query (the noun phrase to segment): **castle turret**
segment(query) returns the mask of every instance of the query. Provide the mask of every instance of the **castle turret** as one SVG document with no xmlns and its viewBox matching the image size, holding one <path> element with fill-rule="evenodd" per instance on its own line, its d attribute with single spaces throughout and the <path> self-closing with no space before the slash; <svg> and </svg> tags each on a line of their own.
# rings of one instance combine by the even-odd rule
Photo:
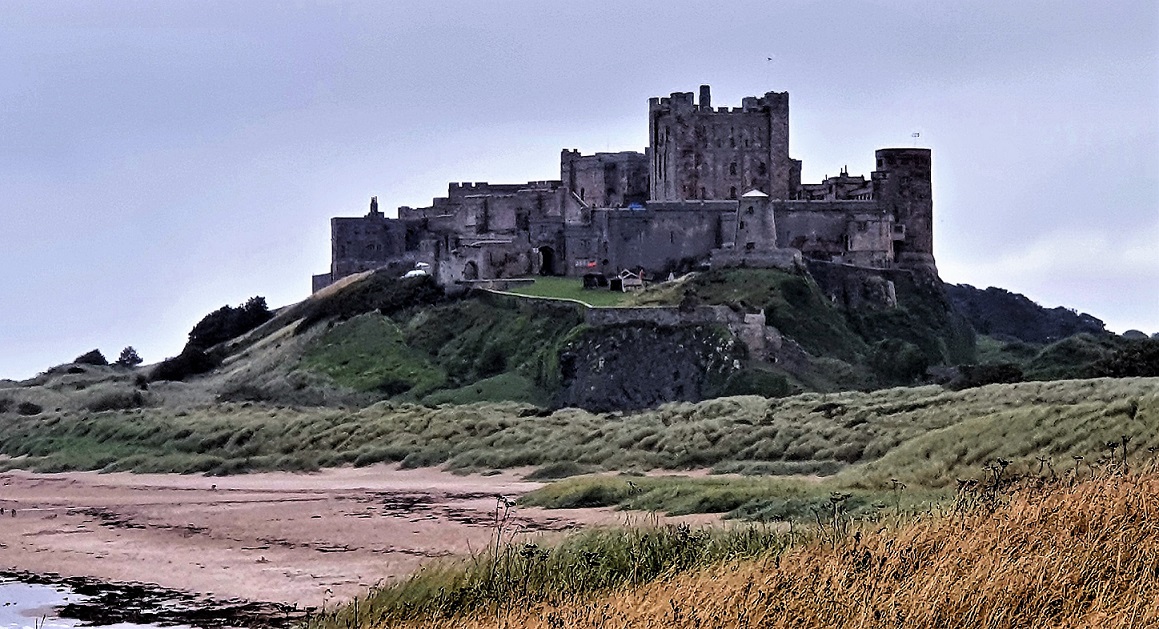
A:
<svg viewBox="0 0 1159 629">
<path fill-rule="evenodd" d="M 873 193 L 880 207 L 894 216 L 894 259 L 898 266 L 936 271 L 933 249 L 932 229 L 933 225 L 932 198 L 931 153 L 930 149 L 912 148 L 889 148 L 876 151 L 876 170 L 872 173 Z"/>
<path fill-rule="evenodd" d="M 768 196 L 760 191 L 754 190 L 742 195 L 738 208 L 737 225 L 736 248 L 746 251 L 764 251 L 776 249 L 776 229 L 772 204 Z"/>
</svg>

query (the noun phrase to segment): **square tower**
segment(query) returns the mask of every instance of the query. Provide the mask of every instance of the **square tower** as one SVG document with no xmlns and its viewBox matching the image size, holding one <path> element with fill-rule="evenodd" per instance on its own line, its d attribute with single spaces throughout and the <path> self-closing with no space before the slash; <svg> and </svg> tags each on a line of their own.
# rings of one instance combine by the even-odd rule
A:
<svg viewBox="0 0 1159 629">
<path fill-rule="evenodd" d="M 740 108 L 722 107 L 715 109 L 711 106 L 710 87 L 701 85 L 699 104 L 695 103 L 692 92 L 676 92 L 665 98 L 651 98 L 649 106 L 650 199 L 664 201 L 737 199 L 747 191 L 758 190 L 775 200 L 791 199 L 793 162 L 789 156 L 789 114 L 788 93 L 769 92 L 761 97 L 745 97 Z"/>
</svg>

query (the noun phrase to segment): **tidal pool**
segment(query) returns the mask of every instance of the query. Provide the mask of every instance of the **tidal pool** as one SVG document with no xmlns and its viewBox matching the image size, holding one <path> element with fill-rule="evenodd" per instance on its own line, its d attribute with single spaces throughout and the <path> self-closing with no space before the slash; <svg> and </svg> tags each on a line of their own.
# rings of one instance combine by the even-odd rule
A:
<svg viewBox="0 0 1159 629">
<path fill-rule="evenodd" d="M 65 586 L 27 583 L 12 579 L 0 578 L 0 629 L 69 629 L 80 626 L 95 626 L 90 622 L 58 617 L 58 610 L 70 604 L 82 603 L 90 598 L 74 592 Z M 152 629 L 162 626 L 125 623 L 117 623 L 99 626 L 115 629 Z"/>
<path fill-rule="evenodd" d="M 225 628 L 257 628 L 280 629 L 292 627 L 306 617 L 312 610 L 272 603 L 237 600 L 216 600 L 143 583 L 110 583 L 83 577 L 66 577 L 18 572 L 0 572 L 0 629 L 71 629 L 75 627 L 104 627 L 114 629 L 197 629 L 202 627 Z"/>
</svg>

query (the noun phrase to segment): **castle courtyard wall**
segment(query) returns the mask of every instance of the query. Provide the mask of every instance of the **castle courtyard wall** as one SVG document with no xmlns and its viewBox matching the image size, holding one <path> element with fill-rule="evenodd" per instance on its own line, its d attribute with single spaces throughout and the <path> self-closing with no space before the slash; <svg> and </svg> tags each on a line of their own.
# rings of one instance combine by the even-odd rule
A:
<svg viewBox="0 0 1159 629">
<path fill-rule="evenodd" d="M 602 246 L 607 245 L 601 261 L 608 260 L 606 272 L 616 272 L 621 269 L 641 267 L 653 273 L 660 273 L 708 257 L 712 250 L 721 247 L 726 237 L 721 228 L 723 214 L 735 214 L 736 202 L 669 204 L 653 203 L 643 210 L 597 210 L 593 217 Z"/>
</svg>

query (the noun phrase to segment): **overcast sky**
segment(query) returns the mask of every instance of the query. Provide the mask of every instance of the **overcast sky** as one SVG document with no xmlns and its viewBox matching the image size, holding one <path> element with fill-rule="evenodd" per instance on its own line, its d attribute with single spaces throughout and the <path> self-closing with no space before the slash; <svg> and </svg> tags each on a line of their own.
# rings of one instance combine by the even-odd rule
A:
<svg viewBox="0 0 1159 629">
<path fill-rule="evenodd" d="M 848 164 L 851 174 L 870 174 L 875 148 L 912 145 L 911 132 L 934 152 L 935 254 L 944 280 L 1020 291 L 1044 306 L 1066 305 L 1097 316 L 1113 330 L 1159 331 L 1159 6 L 1152 0 L 1120 2 L 740 1 L 721 3 L 604 1 L 436 2 L 28 2 L 5 0 L 0 15 L 0 377 L 24 378 L 97 347 L 110 357 L 132 344 L 149 363 L 179 352 L 192 325 L 211 310 L 261 294 L 275 307 L 306 297 L 311 275 L 329 270 L 329 217 L 363 215 L 373 194 L 390 214 L 397 205 L 426 205 L 452 181 L 514 182 L 558 178 L 559 150 L 643 150 L 647 142 L 647 98 L 712 84 L 714 105 L 739 106 L 742 96 L 790 91 L 792 156 L 804 160 L 804 180 L 814 182 Z"/>
</svg>

